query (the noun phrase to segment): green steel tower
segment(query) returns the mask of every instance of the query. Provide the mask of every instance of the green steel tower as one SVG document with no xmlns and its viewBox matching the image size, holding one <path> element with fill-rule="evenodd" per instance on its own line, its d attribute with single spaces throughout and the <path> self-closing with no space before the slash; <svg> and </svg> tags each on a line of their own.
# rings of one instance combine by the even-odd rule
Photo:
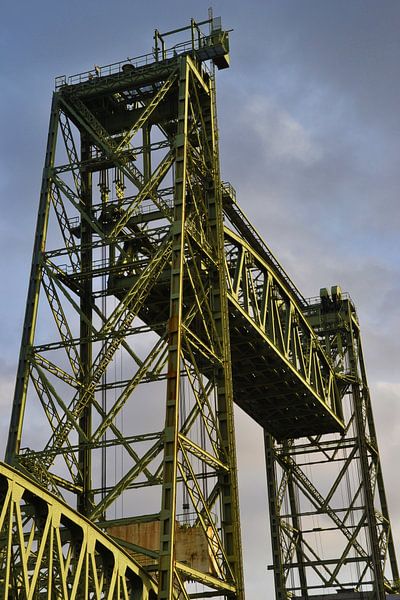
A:
<svg viewBox="0 0 400 600">
<path fill-rule="evenodd" d="M 331 297 L 325 290 L 317 302 L 307 302 L 239 207 L 234 189 L 220 177 L 214 70 L 229 68 L 229 36 L 216 17 L 165 33 L 155 32 L 152 53 L 69 77 L 58 77 L 52 105 L 27 303 L 5 463 L 0 465 L 0 599 L 114 600 L 214 598 L 244 599 L 233 407 L 235 403 L 264 429 L 276 596 L 278 600 L 335 594 L 336 600 L 382 600 L 397 589 L 398 574 L 354 304 L 335 287 Z M 330 547 L 332 531 L 341 539 Z"/>
<path fill-rule="evenodd" d="M 122 543 L 148 571 L 156 573 L 159 598 L 188 597 L 187 588 L 206 588 L 198 597 L 226 596 L 243 599 L 243 585 L 233 413 L 233 397 L 226 280 L 224 274 L 224 241 L 213 67 L 228 67 L 228 36 L 216 18 L 165 34 L 154 33 L 154 53 L 64 80 L 58 79 L 53 101 L 27 308 L 6 461 L 67 502 Z M 35 448 L 20 448 L 28 404 L 45 416 Z M 184 41 L 167 50 L 166 40 L 183 33 Z"/>
<path fill-rule="evenodd" d="M 326 288 L 321 289 L 320 297 L 309 301 L 304 312 L 335 367 L 342 390 L 345 428 L 341 433 L 278 441 L 265 431 L 266 462 L 273 551 L 273 566 L 277 599 L 292 597 L 321 599 L 330 597 L 337 598 L 382 600 L 388 596 L 399 598 L 399 574 L 390 522 L 361 342 L 360 329 L 355 307 L 349 296 L 343 294 L 338 286 L 333 286 L 330 294 Z"/>
</svg>

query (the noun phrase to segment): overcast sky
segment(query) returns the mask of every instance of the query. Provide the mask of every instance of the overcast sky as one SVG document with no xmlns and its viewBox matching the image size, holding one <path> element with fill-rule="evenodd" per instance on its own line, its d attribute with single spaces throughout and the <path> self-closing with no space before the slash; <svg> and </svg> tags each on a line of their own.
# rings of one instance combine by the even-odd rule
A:
<svg viewBox="0 0 400 600">
<path fill-rule="evenodd" d="M 396 0 L 314 0 L 214 1 L 214 15 L 222 15 L 223 27 L 235 29 L 231 35 L 231 68 L 218 74 L 218 112 L 221 141 L 222 177 L 235 185 L 239 201 L 305 296 L 318 295 L 320 287 L 338 284 L 354 298 L 360 318 L 390 509 L 397 542 L 400 538 L 400 494 L 397 471 L 400 446 L 400 301 L 399 253 L 400 117 L 400 2 Z M 187 24 L 190 18 L 207 19 L 208 1 L 70 0 L 66 2 L 43 0 L 3 3 L 1 20 L 0 51 L 1 92 L 0 97 L 0 180 L 1 202 L 0 237 L 1 306 L 0 349 L 0 440 L 4 440 L 7 431 L 26 292 L 54 76 L 74 73 L 151 51 L 153 29 L 166 30 Z M 264 571 L 270 557 L 261 430 L 241 414 L 237 420 L 239 465 L 247 597 L 251 598 L 272 585 L 272 577 Z"/>
</svg>

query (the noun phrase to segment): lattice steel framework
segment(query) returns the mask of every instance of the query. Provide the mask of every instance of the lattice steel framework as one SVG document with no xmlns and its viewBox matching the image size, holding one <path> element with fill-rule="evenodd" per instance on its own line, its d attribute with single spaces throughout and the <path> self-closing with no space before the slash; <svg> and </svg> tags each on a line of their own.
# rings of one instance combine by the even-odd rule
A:
<svg viewBox="0 0 400 600">
<path fill-rule="evenodd" d="M 384 486 L 361 342 L 359 323 L 354 306 L 349 297 L 343 297 L 339 288 L 333 287 L 331 296 L 326 289 L 321 290 L 321 298 L 309 304 L 305 310 L 305 314 L 335 365 L 338 377 L 344 384 L 345 431 L 341 434 L 321 435 L 278 443 L 265 431 L 266 461 L 274 562 L 273 566 L 277 599 L 319 597 L 339 597 L 337 591 L 347 598 L 381 600 L 399 591 L 399 576 Z"/>
<path fill-rule="evenodd" d="M 214 19 L 182 29 L 192 39 L 168 52 L 164 36 L 156 32 L 154 54 L 73 79 L 70 85 L 60 79 L 54 95 L 22 345 L 6 460 L 57 495 L 75 503 L 79 512 L 114 533 L 125 527 L 125 542 L 149 568 L 157 571 L 159 598 L 186 597 L 195 587 L 199 596 L 243 598 L 243 591 L 226 282 L 224 272 L 224 247 L 221 186 L 219 171 L 213 71 L 203 63 L 211 58 L 220 67 L 228 66 L 228 35 Z M 177 532 L 187 528 L 199 532 L 206 559 L 201 563 L 177 551 Z M 28 431 L 26 442 L 31 448 L 20 449 L 26 408 L 33 413 L 41 408 L 46 418 L 40 421 L 40 431 Z M 143 541 L 143 533 L 131 534 L 134 524 L 151 522 L 158 541 Z M 154 506 L 152 515 L 139 515 L 132 489 L 142 489 L 142 507 Z M 161 488 L 161 511 L 150 492 Z M 145 423 L 145 433 L 137 429 L 141 418 Z"/>
<path fill-rule="evenodd" d="M 385 558 L 388 553 L 392 579 L 398 578 L 355 313 L 349 300 L 325 300 L 309 306 L 238 206 L 233 187 L 220 181 L 214 69 L 229 67 L 229 41 L 217 18 L 164 34 L 155 33 L 153 53 L 67 78 L 58 78 L 53 99 L 32 266 L 6 460 L 17 470 L 4 470 L 0 531 L 2 544 L 0 580 L 19 599 L 39 597 L 46 584 L 53 597 L 76 600 L 78 580 L 86 598 L 151 598 L 157 589 L 158 599 L 223 597 L 238 600 L 244 599 L 233 412 L 234 401 L 264 428 L 277 599 L 350 586 L 375 590 L 377 600 L 394 587 L 385 576 Z M 107 560 L 111 537 L 142 565 L 131 568 L 145 581 L 143 568 L 155 576 L 134 588 L 123 573 L 102 577 L 100 563 Z M 331 520 L 318 528 L 337 531 L 345 543 L 332 559 L 322 556 L 309 539 L 317 527 L 308 522 L 317 516 Z M 90 522 L 107 531 L 109 537 L 88 528 L 90 543 L 61 546 Z M 316 471 L 321 464 L 323 489 L 312 483 L 307 468 Z M 167 50 L 166 39 L 190 33 L 190 39 Z M 349 493 L 338 508 L 333 502 L 343 485 Z M 325 479 L 338 464 L 340 470 L 329 485 Z M 349 563 L 360 569 L 356 577 L 349 576 Z M 351 483 L 352 470 L 359 468 L 357 484 Z M 23 478 L 20 473 L 37 481 L 37 490 Z M 78 510 L 67 514 L 63 500 Z M 302 464 L 303 456 L 311 457 L 309 468 Z"/>
</svg>

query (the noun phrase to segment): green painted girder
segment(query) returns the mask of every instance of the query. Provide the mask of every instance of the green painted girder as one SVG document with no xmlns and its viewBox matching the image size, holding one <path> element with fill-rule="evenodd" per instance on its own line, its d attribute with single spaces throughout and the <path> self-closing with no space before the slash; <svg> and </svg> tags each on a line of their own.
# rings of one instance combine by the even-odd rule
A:
<svg viewBox="0 0 400 600">
<path fill-rule="evenodd" d="M 286 283 L 271 265 L 266 262 L 240 235 L 224 227 L 226 261 L 225 266 L 230 306 L 230 333 L 235 392 L 235 400 L 248 414 L 277 439 L 300 437 L 343 430 L 341 402 L 342 392 L 337 375 L 329 358 L 321 346 L 317 336 L 307 320 L 296 298 Z"/>
</svg>

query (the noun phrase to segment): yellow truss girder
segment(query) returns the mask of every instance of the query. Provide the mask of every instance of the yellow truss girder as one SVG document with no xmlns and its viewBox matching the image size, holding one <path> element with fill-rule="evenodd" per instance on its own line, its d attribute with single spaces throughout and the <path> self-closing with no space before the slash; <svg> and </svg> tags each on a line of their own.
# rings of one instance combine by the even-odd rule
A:
<svg viewBox="0 0 400 600">
<path fill-rule="evenodd" d="M 61 600 L 76 600 L 89 597 L 95 600 L 131 600 L 134 591 L 142 600 L 155 600 L 157 592 L 156 583 L 139 565 L 135 560 L 89 520 L 80 515 L 54 496 L 4 463 L 0 463 L 0 491 L 2 499 L 0 517 L 0 597 L 4 600 L 19 598 L 30 600 L 40 597 Z"/>
</svg>

